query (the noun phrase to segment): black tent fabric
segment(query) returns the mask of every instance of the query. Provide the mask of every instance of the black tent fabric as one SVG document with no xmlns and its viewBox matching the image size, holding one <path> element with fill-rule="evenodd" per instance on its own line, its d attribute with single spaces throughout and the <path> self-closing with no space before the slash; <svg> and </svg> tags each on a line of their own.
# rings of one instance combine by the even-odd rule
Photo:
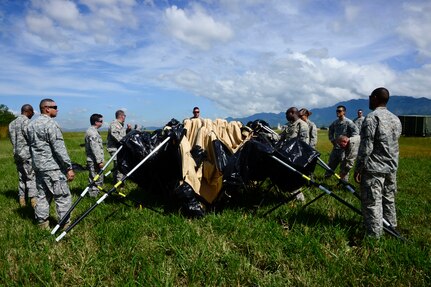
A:
<svg viewBox="0 0 431 287">
<path fill-rule="evenodd" d="M 309 175 L 314 171 L 319 153 L 307 144 L 297 139 L 288 140 L 282 139 L 274 141 L 272 136 L 256 126 L 257 131 L 253 131 L 253 136 L 247 139 L 237 151 L 233 153 L 219 141 L 215 140 L 213 144 L 217 169 L 223 174 L 223 185 L 246 183 L 252 181 L 262 181 L 269 179 L 283 191 L 288 192 L 294 191 L 306 183 L 302 177 L 277 163 L 271 156 L 274 156 L 285 162 L 305 175 Z M 181 139 L 186 132 L 182 124 L 175 120 L 171 120 L 165 129 L 152 132 L 132 131 L 125 136 L 121 142 L 123 148 L 118 155 L 118 161 L 121 172 L 126 174 L 131 170 L 160 143 L 167 137 L 171 137 L 169 143 L 136 171 L 130 178 L 146 191 L 159 193 L 167 200 L 181 205 L 188 215 L 195 216 L 200 216 L 204 214 L 201 202 L 207 204 L 187 182 L 183 181 L 181 159 L 182 155 L 179 146 Z M 190 152 L 198 168 L 206 159 L 206 153 L 196 145 Z"/>
</svg>

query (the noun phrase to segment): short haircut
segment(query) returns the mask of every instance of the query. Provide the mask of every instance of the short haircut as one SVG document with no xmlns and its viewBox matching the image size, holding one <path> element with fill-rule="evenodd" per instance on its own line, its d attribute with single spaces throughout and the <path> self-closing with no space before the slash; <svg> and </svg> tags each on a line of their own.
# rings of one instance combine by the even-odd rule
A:
<svg viewBox="0 0 431 287">
<path fill-rule="evenodd" d="M 390 95 L 388 90 L 386 88 L 382 87 L 376 89 L 372 92 L 371 96 L 375 96 L 377 99 L 379 103 L 381 103 L 386 104 L 389 100 Z"/>
<path fill-rule="evenodd" d="M 122 110 L 117 110 L 115 113 L 115 118 L 117 119 L 120 117 L 118 116 L 125 115 L 125 112 Z"/>
<path fill-rule="evenodd" d="M 92 114 L 90 117 L 90 123 L 91 125 L 95 125 L 95 124 L 98 120 L 99 122 L 101 118 L 102 118 L 104 117 L 100 114 Z"/>
<path fill-rule="evenodd" d="M 29 111 L 33 111 L 33 107 L 29 104 L 24 104 L 21 108 L 21 114 L 23 114 L 25 112 Z"/>
<path fill-rule="evenodd" d="M 290 113 L 288 112 L 291 111 L 296 114 L 298 113 L 298 109 L 295 107 L 291 107 L 286 110 L 286 114 Z"/>
<path fill-rule="evenodd" d="M 42 114 L 43 112 L 43 110 L 45 106 L 49 103 L 55 102 L 54 101 L 54 100 L 47 98 L 46 99 L 42 99 L 39 105 L 40 111 Z"/>
<path fill-rule="evenodd" d="M 363 110 L 362 109 L 358 109 L 357 113 L 358 112 L 363 112 Z"/>
<path fill-rule="evenodd" d="M 198 111 L 199 109 L 199 107 L 195 106 L 193 109 L 193 111 L 197 109 Z"/>
<path fill-rule="evenodd" d="M 336 109 L 342 108 L 344 112 L 345 110 L 346 112 L 346 107 L 344 105 L 340 105 L 336 107 L 338 108 Z"/>
</svg>

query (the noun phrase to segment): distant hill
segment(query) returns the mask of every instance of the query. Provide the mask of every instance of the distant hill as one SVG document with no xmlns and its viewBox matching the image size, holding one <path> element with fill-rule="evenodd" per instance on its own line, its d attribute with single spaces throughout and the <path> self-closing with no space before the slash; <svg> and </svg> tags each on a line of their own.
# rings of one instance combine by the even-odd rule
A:
<svg viewBox="0 0 431 287">
<path fill-rule="evenodd" d="M 352 100 L 340 102 L 330 107 L 311 109 L 312 114 L 310 118 L 318 127 L 327 127 L 335 120 L 336 116 L 335 110 L 338 105 L 342 105 L 346 106 L 347 112 L 347 117 L 353 120 L 357 116 L 356 112 L 358 109 L 362 109 L 365 115 L 370 112 L 368 105 L 368 99 L 354 99 Z M 396 115 L 431 115 L 431 100 L 423 97 L 421 98 L 415 98 L 407 96 L 391 96 L 390 100 L 388 104 L 388 109 Z M 275 127 L 279 124 L 286 124 L 285 110 L 279 113 L 260 113 L 252 115 L 248 117 L 240 118 L 236 118 L 228 117 L 227 120 L 230 121 L 236 120 L 245 124 L 250 121 L 260 119 L 268 122 L 271 127 Z"/>
</svg>

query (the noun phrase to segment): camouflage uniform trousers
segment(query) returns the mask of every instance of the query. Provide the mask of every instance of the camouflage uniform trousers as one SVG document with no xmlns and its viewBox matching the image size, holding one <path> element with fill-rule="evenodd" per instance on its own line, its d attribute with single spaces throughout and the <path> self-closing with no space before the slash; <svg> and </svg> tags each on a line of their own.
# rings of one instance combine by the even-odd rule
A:
<svg viewBox="0 0 431 287">
<path fill-rule="evenodd" d="M 393 227 L 397 226 L 395 203 L 395 194 L 397 190 L 396 173 L 374 173 L 364 172 L 361 177 L 360 192 L 361 190 L 362 211 L 364 218 L 364 223 L 368 235 L 375 237 L 380 237 L 383 233 L 383 218 L 390 223 Z"/>
<path fill-rule="evenodd" d="M 116 182 L 120 181 L 123 177 L 124 176 L 119 170 L 117 160 L 117 158 L 116 155 L 113 161 L 113 175 L 115 182 Z M 109 150 L 111 151 L 107 151 L 110 153 L 111 157 L 115 154 L 116 150 Z"/>
<path fill-rule="evenodd" d="M 329 167 L 334 171 L 335 171 L 338 165 L 343 162 L 345 155 L 345 153 L 343 149 L 339 148 L 333 148 L 329 157 L 328 164 Z M 325 174 L 325 177 L 329 177 L 332 175 L 331 172 L 327 171 Z"/>
<path fill-rule="evenodd" d="M 62 220 L 71 206 L 72 202 L 72 197 L 67 182 L 66 176 L 59 170 L 53 170 L 49 171 L 41 171 L 36 173 L 36 180 L 38 192 L 38 200 L 35 209 L 35 218 L 38 223 L 42 223 L 48 220 L 50 208 L 50 204 L 53 198 L 56 205 L 56 209 L 58 220 Z M 65 222 L 69 223 L 70 218 Z"/>
<path fill-rule="evenodd" d="M 16 163 L 17 171 L 18 171 L 19 179 L 18 194 L 20 198 L 25 198 L 27 195 L 27 198 L 32 198 L 37 196 L 36 178 L 35 175 L 32 165 L 31 159 L 29 159 L 24 162 L 22 162 Z"/>
<path fill-rule="evenodd" d="M 89 196 L 92 197 L 97 197 L 97 194 L 98 196 L 100 190 L 96 187 L 98 186 L 102 187 L 103 185 L 104 177 L 103 173 L 102 173 L 99 178 L 95 181 L 95 185 L 94 183 L 89 190 Z M 87 165 L 89 172 L 89 183 L 90 185 L 93 181 L 93 178 L 97 175 L 100 170 L 100 168 L 99 167 L 95 165 L 93 161 L 87 161 Z"/>
</svg>

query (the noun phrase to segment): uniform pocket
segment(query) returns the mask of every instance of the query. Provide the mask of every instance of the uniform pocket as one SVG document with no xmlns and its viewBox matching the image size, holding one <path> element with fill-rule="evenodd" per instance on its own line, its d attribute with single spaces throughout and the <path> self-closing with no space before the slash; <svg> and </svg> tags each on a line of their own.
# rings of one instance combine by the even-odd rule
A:
<svg viewBox="0 0 431 287">
<path fill-rule="evenodd" d="M 53 185 L 54 189 L 53 191 L 54 195 L 65 195 L 69 194 L 69 191 L 68 186 L 66 181 L 65 181 L 59 180 L 61 181 L 55 181 Z"/>
<path fill-rule="evenodd" d="M 66 195 L 70 194 L 69 188 L 68 187 L 66 178 L 64 174 L 63 174 L 59 171 L 54 171 L 56 172 L 51 172 L 52 188 L 53 189 L 52 192 L 54 195 Z"/>
</svg>

